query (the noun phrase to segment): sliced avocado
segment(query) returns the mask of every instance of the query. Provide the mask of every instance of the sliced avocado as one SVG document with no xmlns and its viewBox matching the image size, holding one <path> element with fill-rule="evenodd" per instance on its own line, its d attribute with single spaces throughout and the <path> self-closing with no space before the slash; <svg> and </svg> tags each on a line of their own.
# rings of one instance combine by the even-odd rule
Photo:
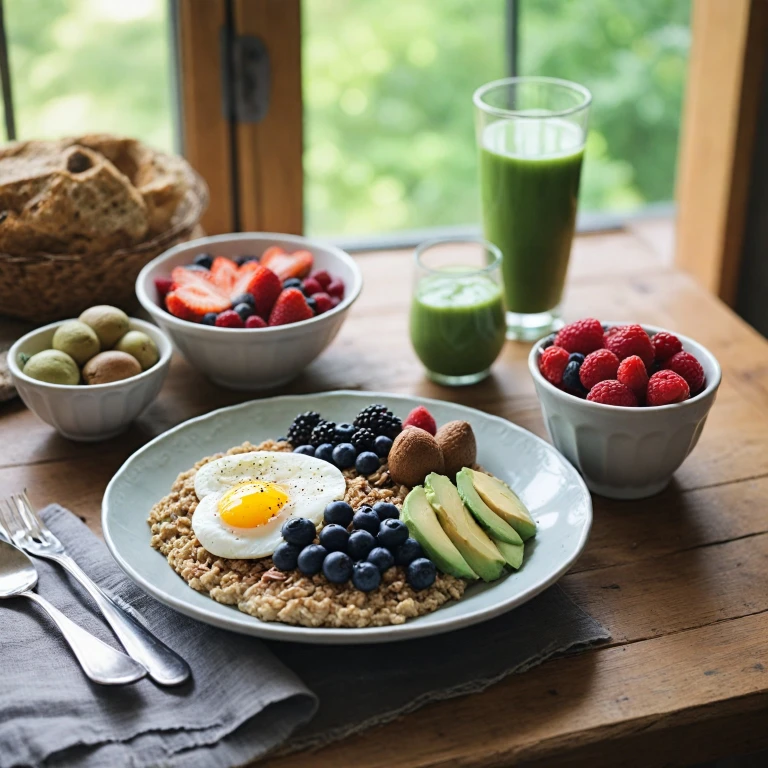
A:
<svg viewBox="0 0 768 768">
<path fill-rule="evenodd" d="M 442 528 L 473 570 L 485 581 L 492 581 L 499 578 L 503 570 L 505 561 L 494 544 L 478 525 L 466 509 L 456 489 L 449 478 L 432 472 L 425 480 L 425 491 L 426 497 L 436 514 Z"/>
<path fill-rule="evenodd" d="M 514 492 L 504 483 L 499 479 L 471 469 L 466 469 L 471 476 L 475 489 L 484 503 L 495 513 L 503 519 L 518 532 L 523 541 L 535 535 L 536 531 L 536 525 L 530 514 L 524 505 Z"/>
<path fill-rule="evenodd" d="M 522 564 L 524 556 L 524 546 L 523 542 L 511 544 L 492 537 L 494 543 L 508 565 L 515 569 L 519 569 Z"/>
<path fill-rule="evenodd" d="M 473 580 L 479 578 L 471 568 L 440 526 L 435 513 L 428 501 L 423 486 L 416 486 L 410 492 L 404 502 L 401 512 L 401 517 L 408 527 L 411 536 L 417 540 L 427 554 L 441 571 L 456 577 Z"/>
<path fill-rule="evenodd" d="M 458 472 L 456 477 L 459 496 L 472 515 L 493 540 L 498 540 L 513 545 L 522 545 L 523 541 L 515 529 L 490 509 L 480 497 L 474 487 L 471 473 L 472 469 L 464 468 Z"/>
</svg>

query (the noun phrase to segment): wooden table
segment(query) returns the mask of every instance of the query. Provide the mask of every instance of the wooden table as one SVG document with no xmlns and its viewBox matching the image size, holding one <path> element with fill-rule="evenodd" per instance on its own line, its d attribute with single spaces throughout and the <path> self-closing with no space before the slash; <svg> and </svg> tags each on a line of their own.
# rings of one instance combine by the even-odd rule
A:
<svg viewBox="0 0 768 768">
<path fill-rule="evenodd" d="M 521 675 L 514 675 L 481 694 L 433 704 L 405 718 L 315 752 L 268 761 L 275 768 L 357 766 L 497 766 L 523 763 L 544 766 L 641 766 L 684 765 L 768 746 L 768 343 L 720 303 L 670 266 L 670 225 L 648 223 L 626 231 L 578 238 L 567 292 L 566 315 L 654 323 L 694 337 L 715 352 L 723 367 L 723 385 L 699 445 L 664 494 L 641 502 L 612 502 L 596 497 L 593 531 L 586 552 L 561 583 L 568 595 L 609 629 L 614 639 L 604 647 L 550 661 Z M 304 392 L 349 388 L 404 392 L 456 401 L 508 418 L 540 435 L 546 434 L 526 365 L 527 344 L 508 343 L 489 380 L 468 389 L 444 389 L 425 380 L 406 337 L 410 255 L 402 252 L 359 255 L 367 287 L 336 341 L 287 391 Z M 148 439 L 189 417 L 248 398 L 220 390 L 177 358 L 161 395 L 126 435 L 99 445 L 75 444 L 59 437 L 17 402 L 0 406 L 0 495 L 27 486 L 36 505 L 56 501 L 72 509 L 98 531 L 100 502 L 107 482 L 129 454 Z M 7 321 L 1 328 L 6 337 L 19 328 Z"/>
</svg>

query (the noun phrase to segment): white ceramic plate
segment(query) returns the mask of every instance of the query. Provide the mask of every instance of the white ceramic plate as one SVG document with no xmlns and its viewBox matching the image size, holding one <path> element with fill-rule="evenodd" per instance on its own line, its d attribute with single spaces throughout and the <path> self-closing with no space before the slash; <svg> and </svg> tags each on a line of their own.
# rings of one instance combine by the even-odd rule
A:
<svg viewBox="0 0 768 768">
<path fill-rule="evenodd" d="M 524 603 L 558 580 L 571 566 L 585 546 L 593 514 L 589 492 L 575 469 L 550 445 L 517 425 L 479 411 L 447 402 L 368 392 L 338 391 L 324 394 L 279 397 L 248 402 L 192 419 L 164 433 L 136 452 L 120 469 L 106 488 L 102 510 L 103 533 L 110 551 L 122 569 L 149 594 L 182 613 L 218 627 L 270 639 L 297 642 L 347 644 L 395 641 L 445 632 L 487 620 Z M 425 403 L 439 424 L 460 418 L 471 423 L 478 441 L 478 462 L 506 482 L 519 494 L 538 524 L 537 536 L 527 542 L 523 568 L 492 583 L 472 583 L 460 601 L 452 602 L 434 612 L 396 626 L 355 629 L 306 628 L 261 621 L 191 589 L 170 567 L 163 556 L 149 547 L 150 533 L 146 520 L 151 506 L 168 492 L 177 475 L 203 457 L 249 440 L 256 443 L 285 434 L 296 413 L 313 410 L 336 422 L 349 421 L 369 403 L 384 403 L 403 419 L 414 406 Z"/>
</svg>

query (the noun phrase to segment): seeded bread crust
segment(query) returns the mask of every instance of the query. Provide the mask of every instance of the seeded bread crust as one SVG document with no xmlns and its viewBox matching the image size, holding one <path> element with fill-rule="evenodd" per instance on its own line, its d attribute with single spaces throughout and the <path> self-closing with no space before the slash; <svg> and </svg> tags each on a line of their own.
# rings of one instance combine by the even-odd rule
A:
<svg viewBox="0 0 768 768">
<path fill-rule="evenodd" d="M 205 458 L 178 476 L 169 494 L 152 508 L 148 521 L 151 529 L 151 546 L 166 556 L 170 565 L 193 589 L 205 593 L 218 602 L 235 606 L 241 611 L 260 619 L 310 627 L 355 628 L 402 624 L 408 619 L 432 612 L 451 599 L 458 600 L 463 594 L 467 582 L 439 572 L 433 587 L 416 592 L 406 582 L 404 568 L 397 566 L 385 571 L 380 587 L 366 594 L 350 586 L 330 584 L 322 575 L 307 577 L 297 571 L 284 573 L 273 567 L 271 557 L 255 560 L 232 560 L 213 556 L 200 545 L 191 528 L 191 521 L 198 501 L 194 491 L 194 476 L 200 466 L 225 454 Z M 374 474 L 364 478 L 351 469 L 344 472 L 347 485 L 345 498 L 354 508 L 384 500 L 401 507 L 410 488 L 392 483 L 386 464 Z M 230 455 L 256 450 L 291 451 L 291 446 L 284 442 L 267 441 L 257 446 L 247 442 L 226 452 Z"/>
</svg>

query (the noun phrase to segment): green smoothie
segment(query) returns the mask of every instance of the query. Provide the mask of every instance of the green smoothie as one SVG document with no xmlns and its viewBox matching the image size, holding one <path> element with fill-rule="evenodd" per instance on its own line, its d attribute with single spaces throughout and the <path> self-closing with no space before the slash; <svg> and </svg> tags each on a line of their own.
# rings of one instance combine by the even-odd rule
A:
<svg viewBox="0 0 768 768">
<path fill-rule="evenodd" d="M 485 237 L 501 250 L 506 309 L 516 313 L 539 313 L 553 309 L 560 303 L 567 269 L 575 223 L 580 175 L 583 157 L 583 133 L 579 127 L 563 120 L 529 118 L 500 120 L 487 126 L 483 133 L 480 151 L 480 177 Z"/>
<path fill-rule="evenodd" d="M 466 274 L 454 269 L 447 269 L 440 273 L 427 275 L 418 283 L 412 304 L 410 318 L 410 331 L 412 343 L 419 358 L 429 371 L 445 376 L 465 376 L 482 372 L 488 369 L 501 351 L 505 340 L 505 321 L 501 290 L 498 284 L 484 274 Z"/>
</svg>

